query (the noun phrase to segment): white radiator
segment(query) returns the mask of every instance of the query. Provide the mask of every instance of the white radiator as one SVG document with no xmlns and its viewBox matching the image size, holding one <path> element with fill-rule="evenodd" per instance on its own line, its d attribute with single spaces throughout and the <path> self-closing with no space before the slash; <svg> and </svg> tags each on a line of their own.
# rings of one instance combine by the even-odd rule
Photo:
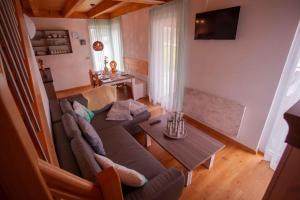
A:
<svg viewBox="0 0 300 200">
<path fill-rule="evenodd" d="M 215 130 L 221 133 L 231 137 L 237 137 L 245 110 L 245 106 L 242 105 L 234 101 L 203 92 L 202 91 L 190 88 L 185 88 L 184 102 L 183 106 L 183 110 L 186 115 L 194 119 Z"/>
</svg>

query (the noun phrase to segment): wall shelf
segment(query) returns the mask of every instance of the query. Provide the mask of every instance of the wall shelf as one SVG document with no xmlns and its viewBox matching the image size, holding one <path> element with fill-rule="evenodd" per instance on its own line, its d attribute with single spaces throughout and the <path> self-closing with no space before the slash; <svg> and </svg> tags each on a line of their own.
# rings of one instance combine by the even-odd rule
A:
<svg viewBox="0 0 300 200">
<path fill-rule="evenodd" d="M 37 30 L 35 36 L 31 41 L 36 57 L 37 56 L 53 55 L 62 54 L 72 53 L 72 48 L 69 35 L 69 31 L 67 30 Z"/>
</svg>

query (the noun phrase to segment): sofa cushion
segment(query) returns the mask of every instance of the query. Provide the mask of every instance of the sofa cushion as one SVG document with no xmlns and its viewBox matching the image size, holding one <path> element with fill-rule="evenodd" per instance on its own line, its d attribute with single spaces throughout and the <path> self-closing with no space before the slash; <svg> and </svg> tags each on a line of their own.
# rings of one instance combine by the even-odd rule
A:
<svg viewBox="0 0 300 200">
<path fill-rule="evenodd" d="M 66 99 L 62 99 L 61 101 L 60 99 L 60 106 L 63 113 L 71 113 L 73 110 L 71 103 Z"/>
<path fill-rule="evenodd" d="M 120 125 L 120 126 L 124 126 L 124 127 L 129 133 L 134 134 L 141 130 L 138 126 L 138 123 L 142 122 L 149 119 L 150 115 L 151 114 L 147 111 L 144 112 L 134 117 L 133 116 L 133 120 L 128 120 L 116 121 L 106 120 L 106 115 L 107 117 L 108 110 L 104 110 L 103 112 L 95 112 L 95 115 L 91 122 L 91 123 L 97 131 L 99 131 L 103 129 Z"/>
<path fill-rule="evenodd" d="M 89 123 L 94 116 L 94 113 L 84 106 L 78 102 L 76 101 L 74 101 L 73 104 L 73 108 L 76 114 L 82 117 L 88 121 Z"/>
<path fill-rule="evenodd" d="M 86 140 L 91 146 L 97 154 L 104 155 L 106 154 L 101 139 L 92 125 L 87 121 L 81 117 L 78 117 L 78 124 L 82 132 L 82 134 Z"/>
<path fill-rule="evenodd" d="M 54 123 L 61 121 L 62 112 L 60 107 L 59 102 L 57 99 L 52 99 L 50 100 L 49 101 L 49 106 L 51 117 L 51 122 Z"/>
<path fill-rule="evenodd" d="M 71 140 L 76 137 L 79 136 L 81 137 L 81 132 L 74 118 L 71 114 L 67 113 L 64 113 L 62 117 L 62 121 L 65 132 L 68 139 Z"/>
<path fill-rule="evenodd" d="M 158 161 L 147 151 L 121 126 L 117 126 L 106 129 L 101 130 L 103 131 L 98 132 L 103 142 L 106 153 L 106 157 L 110 158 L 114 162 L 129 168 L 137 171 L 145 176 L 149 180 L 157 175 L 164 170 L 164 168 L 159 161 Z"/>
<path fill-rule="evenodd" d="M 87 142 L 80 136 L 73 138 L 71 142 L 71 147 L 81 172 L 82 177 L 90 181 L 95 182 L 96 178 L 96 174 L 100 172 L 102 170 L 101 169 L 99 165 L 96 161 L 94 155 L 95 152 L 93 150 Z"/>
<path fill-rule="evenodd" d="M 126 167 L 113 162 L 113 161 L 108 158 L 104 156 L 98 155 L 100 154 L 95 154 L 95 158 L 96 160 L 102 168 L 103 169 L 107 168 L 112 167 L 115 169 L 119 176 L 122 183 L 129 186 L 134 187 L 140 187 L 144 185 L 147 181 L 147 180 L 143 175 L 136 171 L 128 168 Z"/>
<path fill-rule="evenodd" d="M 173 168 L 169 168 L 171 169 L 166 169 L 165 171 L 146 183 L 143 187 L 133 190 L 130 192 L 126 194 L 124 194 L 125 198 L 123 199 L 128 200 L 136 200 L 140 199 L 147 200 L 178 200 L 180 197 L 182 193 L 184 186 L 184 178 L 185 180 L 183 173 Z"/>
<path fill-rule="evenodd" d="M 60 122 L 53 124 L 53 138 L 55 146 L 56 153 L 58 158 L 59 164 L 61 168 L 70 172 L 76 175 L 81 176 L 80 171 L 73 153 L 68 139 L 65 133 L 63 126 L 61 122 Z"/>
</svg>

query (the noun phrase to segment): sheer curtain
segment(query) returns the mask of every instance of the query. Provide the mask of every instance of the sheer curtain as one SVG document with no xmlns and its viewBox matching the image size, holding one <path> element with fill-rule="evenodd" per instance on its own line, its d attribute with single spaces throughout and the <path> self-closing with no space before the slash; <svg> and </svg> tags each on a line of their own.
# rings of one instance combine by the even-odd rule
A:
<svg viewBox="0 0 300 200">
<path fill-rule="evenodd" d="M 96 20 L 94 19 L 89 21 L 88 30 L 89 28 L 90 43 L 92 55 L 93 65 L 94 70 L 103 70 L 104 66 L 104 57 L 107 56 L 109 61 L 114 60 L 117 62 L 117 69 L 123 71 L 124 67 L 123 60 L 123 46 L 121 30 L 120 23 L 120 18 L 115 18 L 111 20 L 100 20 L 102 19 Z M 93 51 L 92 44 L 96 41 L 101 41 L 104 45 L 103 51 Z"/>
<path fill-rule="evenodd" d="M 170 111 L 180 111 L 182 108 L 183 95 L 184 91 L 185 51 L 185 32 L 186 28 L 185 24 L 186 20 L 186 0 L 175 0 L 175 1 L 168 3 L 153 9 L 150 12 L 150 41 L 149 43 L 150 47 L 149 64 L 150 68 L 149 73 L 149 99 L 155 103 L 160 103 L 162 107 Z"/>
<path fill-rule="evenodd" d="M 274 98 L 279 98 L 280 102 L 278 108 L 277 106 L 277 111 L 274 115 L 275 119 L 265 150 L 264 155 L 265 160 L 270 161 L 270 167 L 275 170 L 278 165 L 282 155 L 286 146 L 285 140 L 288 132 L 288 126 L 286 122 L 283 117 L 284 113 L 291 107 L 300 100 L 300 74 L 297 66 L 300 66 L 300 23 L 299 23 L 291 48 L 288 55 L 286 63 L 284 68 L 283 77 L 281 77 L 280 83 L 279 87 L 282 88 L 276 92 L 276 97 Z"/>
</svg>

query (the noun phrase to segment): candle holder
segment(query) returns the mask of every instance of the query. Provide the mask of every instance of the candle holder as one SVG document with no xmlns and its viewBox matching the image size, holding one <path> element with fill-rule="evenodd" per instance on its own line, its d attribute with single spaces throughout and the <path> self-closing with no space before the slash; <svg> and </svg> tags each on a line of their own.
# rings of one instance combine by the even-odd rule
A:
<svg viewBox="0 0 300 200">
<path fill-rule="evenodd" d="M 167 126 L 164 132 L 164 136 L 165 135 L 170 138 L 175 139 L 180 139 L 186 137 L 187 133 L 186 129 L 185 128 L 185 123 L 183 117 L 183 113 L 181 112 L 174 112 L 168 116 L 167 122 Z"/>
</svg>

